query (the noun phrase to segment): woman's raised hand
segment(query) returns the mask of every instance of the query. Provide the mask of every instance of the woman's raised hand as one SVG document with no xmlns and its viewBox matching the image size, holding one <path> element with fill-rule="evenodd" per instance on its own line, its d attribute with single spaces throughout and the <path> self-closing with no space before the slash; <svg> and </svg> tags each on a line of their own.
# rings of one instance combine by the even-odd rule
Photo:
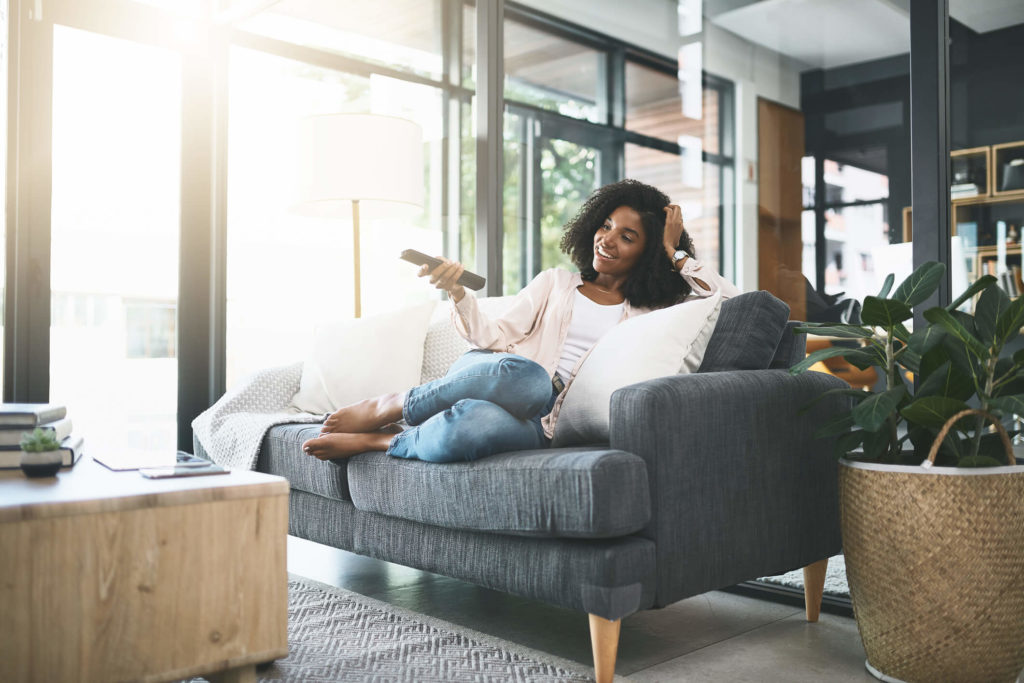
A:
<svg viewBox="0 0 1024 683">
<path fill-rule="evenodd" d="M 465 289 L 456 283 L 465 270 L 464 266 L 460 263 L 441 256 L 436 256 L 442 263 L 431 270 L 429 265 L 421 265 L 418 277 L 429 277 L 431 283 L 437 288 L 447 291 L 449 295 L 456 303 L 462 299 L 465 294 Z"/>
<path fill-rule="evenodd" d="M 676 250 L 685 231 L 680 206 L 671 204 L 665 207 L 666 217 L 664 232 L 664 246 L 671 260 L 673 254 Z"/>
</svg>

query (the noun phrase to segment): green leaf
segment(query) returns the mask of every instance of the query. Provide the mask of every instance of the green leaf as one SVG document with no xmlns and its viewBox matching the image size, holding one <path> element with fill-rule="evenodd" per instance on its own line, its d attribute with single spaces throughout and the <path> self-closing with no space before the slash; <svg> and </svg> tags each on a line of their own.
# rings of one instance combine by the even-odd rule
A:
<svg viewBox="0 0 1024 683">
<path fill-rule="evenodd" d="M 895 274 L 891 273 L 887 275 L 887 276 L 883 284 L 882 288 L 876 297 L 884 299 L 889 293 L 894 283 Z"/>
<path fill-rule="evenodd" d="M 814 323 L 812 324 L 804 324 L 794 328 L 794 333 L 806 333 L 812 335 L 829 336 L 843 338 L 870 338 L 874 334 L 869 330 L 860 326 L 837 323 Z"/>
<path fill-rule="evenodd" d="M 866 433 L 862 430 L 857 430 L 839 436 L 835 442 L 834 451 L 837 457 L 841 457 L 859 447 L 863 441 Z"/>
<path fill-rule="evenodd" d="M 909 371 L 915 374 L 919 374 L 922 356 L 916 353 L 908 347 L 900 355 L 898 359 L 898 363 Z"/>
<path fill-rule="evenodd" d="M 943 328 L 935 325 L 929 325 L 921 329 L 915 331 L 910 337 L 908 344 L 909 348 L 922 356 L 940 343 L 942 339 L 947 333 Z"/>
<path fill-rule="evenodd" d="M 996 326 L 995 339 L 1000 349 L 1004 345 L 1018 335 L 1022 326 L 1024 326 L 1024 295 L 1014 300 L 1007 309 L 1003 311 L 996 321 Z"/>
<path fill-rule="evenodd" d="M 951 362 L 947 362 L 931 373 L 920 383 L 915 393 L 915 397 L 919 399 L 924 397 L 938 395 L 965 401 L 973 395 L 975 391 L 974 379 L 964 373 Z"/>
<path fill-rule="evenodd" d="M 870 367 L 876 367 L 884 370 L 887 364 L 883 350 L 872 344 L 871 345 L 857 349 L 845 356 L 846 360 L 859 369 L 864 370 Z"/>
<path fill-rule="evenodd" d="M 948 419 L 958 412 L 969 407 L 965 402 L 952 398 L 941 396 L 926 396 L 915 400 L 908 404 L 900 411 L 902 416 L 912 423 L 923 426 L 937 429 L 942 427 Z"/>
<path fill-rule="evenodd" d="M 914 457 L 914 462 L 909 464 L 919 464 L 928 454 L 938 432 L 938 429 L 931 429 L 915 425 L 908 430 L 908 435 L 915 448 Z M 960 444 L 954 433 L 949 433 L 941 445 L 936 458 L 936 464 L 942 466 L 955 466 L 960 456 Z"/>
<path fill-rule="evenodd" d="M 957 466 L 964 468 L 974 468 L 999 466 L 1008 464 L 1004 461 L 999 461 L 989 456 L 978 455 L 976 456 L 966 456 L 960 459 Z"/>
<path fill-rule="evenodd" d="M 911 334 L 904 324 L 898 324 L 893 328 L 894 337 L 905 344 L 909 344 Z"/>
<path fill-rule="evenodd" d="M 924 264 L 912 273 L 897 289 L 893 295 L 893 299 L 899 300 L 908 306 L 912 307 L 924 301 L 936 291 L 943 277 L 946 269 L 944 264 L 935 261 L 931 261 Z"/>
<path fill-rule="evenodd" d="M 970 353 L 965 345 L 961 343 L 951 334 L 944 338 L 941 350 L 945 358 L 951 361 L 966 375 L 975 378 L 977 386 L 981 386 L 984 380 L 984 368 L 978 358 Z"/>
<path fill-rule="evenodd" d="M 840 416 L 840 417 L 827 423 L 814 433 L 815 438 L 824 438 L 847 433 L 854 425 L 854 420 L 851 414 Z"/>
<path fill-rule="evenodd" d="M 877 431 L 891 414 L 895 412 L 900 401 L 906 394 L 906 389 L 902 386 L 898 386 L 884 392 L 875 394 L 855 407 L 851 413 L 855 424 L 870 432 Z"/>
<path fill-rule="evenodd" d="M 997 322 L 1010 307 L 1012 302 L 1004 290 L 1000 287 L 990 287 L 983 292 L 977 303 L 974 316 L 979 338 L 989 346 L 997 336 Z"/>
<path fill-rule="evenodd" d="M 882 299 L 868 295 L 864 300 L 861 312 L 861 319 L 864 324 L 890 328 L 905 320 L 913 317 L 913 313 L 910 307 L 901 301 L 890 299 Z"/>
<path fill-rule="evenodd" d="M 944 344 L 940 344 L 930 350 L 922 356 L 920 367 L 920 377 L 921 381 L 925 381 L 931 374 L 939 369 L 947 362 L 952 359 Z M 970 376 L 969 365 L 967 369 L 960 368 Z"/>
<path fill-rule="evenodd" d="M 863 401 L 871 395 L 869 392 L 851 388 L 837 388 L 822 393 L 818 395 L 806 404 L 799 410 L 798 414 L 805 414 L 816 404 L 827 397 L 834 395 L 845 395 L 854 398 L 856 402 Z"/>
<path fill-rule="evenodd" d="M 888 429 L 880 429 L 874 432 L 865 432 L 862 446 L 865 459 L 875 461 L 885 461 L 889 459 L 886 456 L 889 449 L 890 441 L 890 434 Z"/>
<path fill-rule="evenodd" d="M 939 325 L 970 349 L 978 358 L 985 358 L 988 354 L 986 347 L 968 331 L 968 329 L 949 312 L 942 308 L 934 307 L 924 313 L 926 319 L 934 324 Z"/>
<path fill-rule="evenodd" d="M 990 457 L 1004 465 L 1008 464 L 1005 450 L 1000 435 L 998 434 L 987 433 L 982 436 L 980 441 L 978 455 L 982 455 Z M 1011 438 L 1017 432 L 1009 432 Z"/>
<path fill-rule="evenodd" d="M 960 307 L 966 301 L 979 292 L 991 286 L 998 281 L 993 275 L 985 275 L 973 283 L 958 297 L 945 308 L 950 312 Z"/>
<path fill-rule="evenodd" d="M 1014 364 L 1020 366 L 1024 366 L 1024 349 L 1019 349 L 1012 354 L 1012 360 Z"/>
<path fill-rule="evenodd" d="M 1007 416 L 1015 414 L 1024 416 L 1024 395 L 1019 394 L 1017 395 L 999 396 L 998 398 L 994 398 L 989 401 L 990 406 L 997 408 L 1003 412 Z"/>
<path fill-rule="evenodd" d="M 794 375 L 802 373 L 819 361 L 839 356 L 847 356 L 853 354 L 857 354 L 860 350 L 859 348 L 843 347 L 838 347 L 834 346 L 827 348 L 818 350 L 810 354 L 804 359 L 790 368 L 789 372 Z"/>
</svg>

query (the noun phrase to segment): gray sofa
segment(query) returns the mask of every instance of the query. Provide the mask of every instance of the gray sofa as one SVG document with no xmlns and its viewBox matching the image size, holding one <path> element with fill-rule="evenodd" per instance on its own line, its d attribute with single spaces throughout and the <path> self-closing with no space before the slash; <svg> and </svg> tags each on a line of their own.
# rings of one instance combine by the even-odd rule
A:
<svg viewBox="0 0 1024 683">
<path fill-rule="evenodd" d="M 827 397 L 802 415 L 798 409 L 823 392 L 846 386 L 840 379 L 812 372 L 792 377 L 785 369 L 804 356 L 804 337 L 793 333 L 786 305 L 766 292 L 754 292 L 726 300 L 699 373 L 658 378 L 618 390 L 611 400 L 610 444 L 501 454 L 473 462 L 439 465 L 369 453 L 338 462 L 323 462 L 302 454 L 300 444 L 318 433 L 319 425 L 282 425 L 271 428 L 263 441 L 256 469 L 286 477 L 291 484 L 289 533 L 313 541 L 589 613 L 598 681 L 612 678 L 620 619 L 640 610 L 666 606 L 681 599 L 748 580 L 814 564 L 808 618 L 816 619 L 826 558 L 840 551 L 835 460 L 831 442 L 811 437 L 817 427 L 848 404 L 839 394 Z"/>
</svg>

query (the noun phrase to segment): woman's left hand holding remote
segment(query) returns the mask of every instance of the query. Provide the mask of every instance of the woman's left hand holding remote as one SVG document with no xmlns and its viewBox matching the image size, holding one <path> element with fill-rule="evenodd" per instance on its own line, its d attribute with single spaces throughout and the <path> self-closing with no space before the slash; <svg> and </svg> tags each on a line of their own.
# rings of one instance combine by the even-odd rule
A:
<svg viewBox="0 0 1024 683">
<path fill-rule="evenodd" d="M 430 281 L 437 288 L 447 291 L 454 302 L 459 302 L 465 294 L 465 288 L 456 283 L 466 269 L 461 263 L 440 256 L 436 256 L 442 263 L 431 270 L 429 265 L 422 265 L 417 276 L 421 277 L 430 276 Z"/>
</svg>

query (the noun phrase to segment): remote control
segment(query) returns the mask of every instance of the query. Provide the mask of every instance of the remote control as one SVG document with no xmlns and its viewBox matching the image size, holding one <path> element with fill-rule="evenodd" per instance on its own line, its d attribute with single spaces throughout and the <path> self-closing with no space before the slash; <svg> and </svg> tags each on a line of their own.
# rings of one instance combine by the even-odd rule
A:
<svg viewBox="0 0 1024 683">
<path fill-rule="evenodd" d="M 443 262 L 416 250 L 407 249 L 402 252 L 400 258 L 416 265 L 428 265 L 431 271 Z M 464 271 L 457 281 L 458 284 L 473 290 L 479 290 L 484 287 L 486 280 L 482 277 L 469 271 Z"/>
</svg>

